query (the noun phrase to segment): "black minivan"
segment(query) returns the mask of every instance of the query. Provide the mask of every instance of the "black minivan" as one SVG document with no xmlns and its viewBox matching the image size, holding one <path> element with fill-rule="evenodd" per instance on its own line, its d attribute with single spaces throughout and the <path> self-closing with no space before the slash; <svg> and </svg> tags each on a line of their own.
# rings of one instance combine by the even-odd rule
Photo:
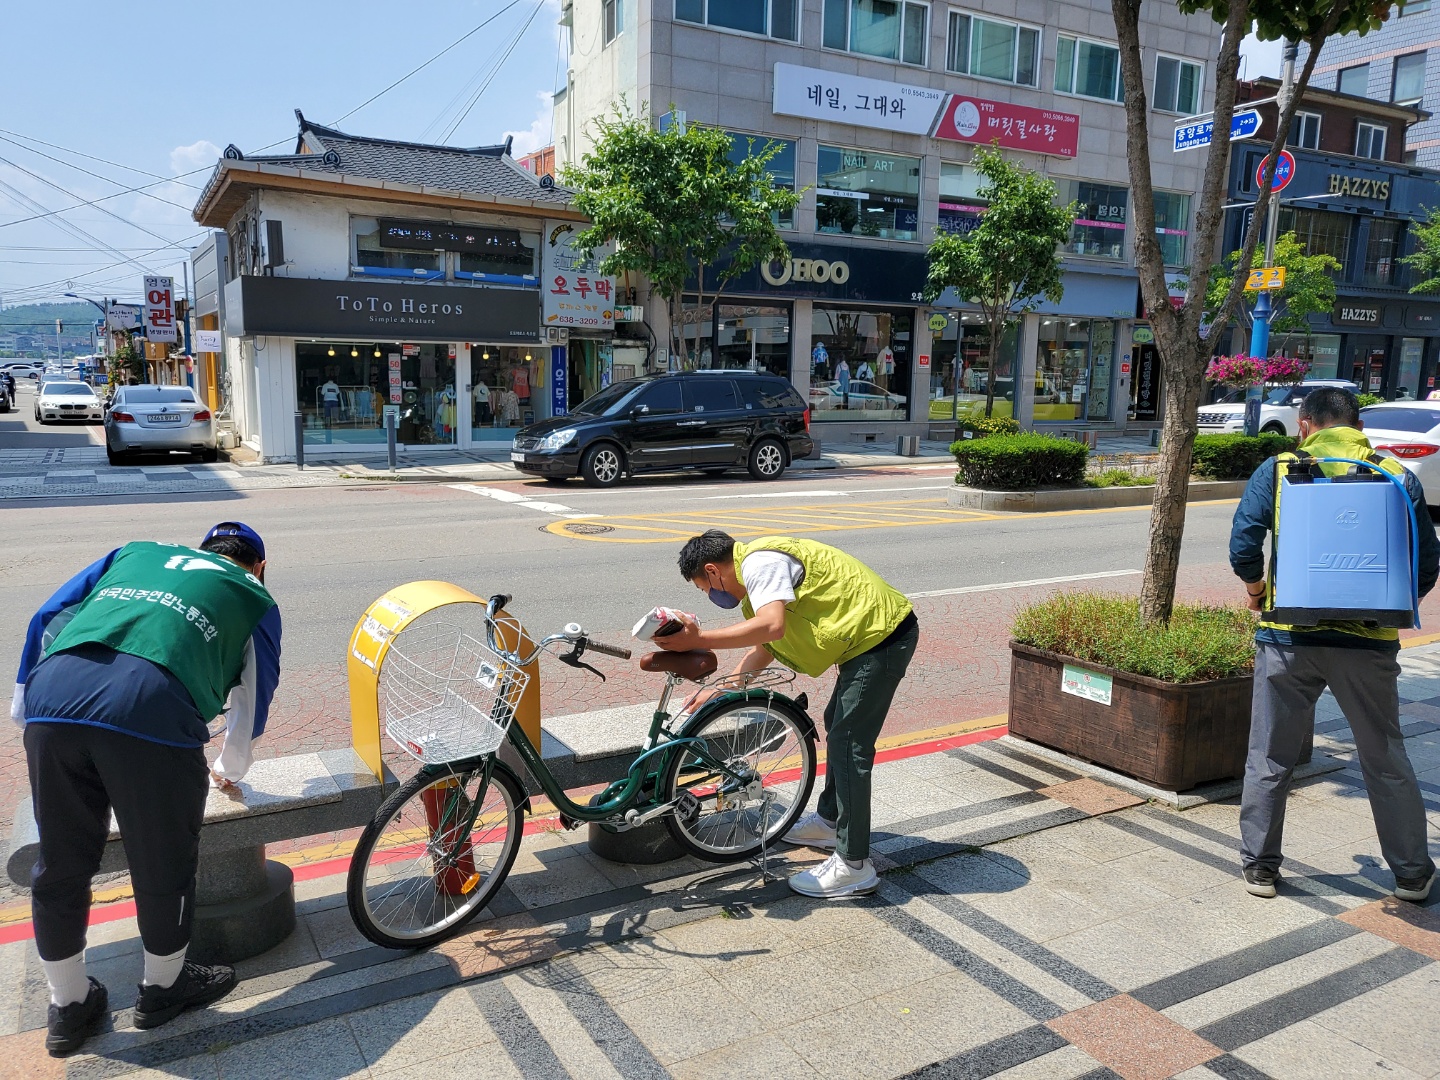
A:
<svg viewBox="0 0 1440 1080">
<path fill-rule="evenodd" d="M 570 415 L 549 419 L 523 428 L 513 439 L 511 459 L 517 470 L 558 482 L 579 474 L 590 486 L 611 487 L 630 474 L 692 470 L 718 474 L 743 465 L 758 480 L 776 480 L 795 457 L 808 457 L 814 446 L 809 431 L 809 408 L 787 379 L 776 375 L 738 370 L 716 370 L 642 376 L 609 386 L 579 405 Z"/>
</svg>

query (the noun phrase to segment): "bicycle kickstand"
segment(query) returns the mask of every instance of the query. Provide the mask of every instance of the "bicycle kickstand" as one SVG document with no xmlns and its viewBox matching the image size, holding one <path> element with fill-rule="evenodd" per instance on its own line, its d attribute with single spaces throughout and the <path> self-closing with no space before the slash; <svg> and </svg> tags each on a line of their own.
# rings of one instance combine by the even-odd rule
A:
<svg viewBox="0 0 1440 1080">
<path fill-rule="evenodd" d="M 758 864 L 762 877 L 762 886 L 773 880 L 780 880 L 777 876 L 770 874 L 768 859 L 768 845 L 767 841 L 768 833 L 769 812 L 773 799 L 773 793 L 767 789 L 764 793 L 762 804 L 760 848 L 758 855 Z"/>
</svg>

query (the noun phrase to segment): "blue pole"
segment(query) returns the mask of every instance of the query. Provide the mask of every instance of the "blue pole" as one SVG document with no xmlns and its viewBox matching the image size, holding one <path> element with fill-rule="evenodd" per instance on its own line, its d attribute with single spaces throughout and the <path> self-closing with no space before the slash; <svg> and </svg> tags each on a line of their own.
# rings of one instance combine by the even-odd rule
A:
<svg viewBox="0 0 1440 1080">
<path fill-rule="evenodd" d="M 1262 359 L 1268 355 L 1269 323 L 1271 312 L 1271 302 L 1268 290 L 1261 290 L 1254 309 L 1249 351 L 1251 356 Z M 1259 434 L 1260 409 L 1263 393 L 1263 384 L 1254 384 L 1247 391 L 1245 405 L 1245 435 L 1254 437 Z"/>
</svg>

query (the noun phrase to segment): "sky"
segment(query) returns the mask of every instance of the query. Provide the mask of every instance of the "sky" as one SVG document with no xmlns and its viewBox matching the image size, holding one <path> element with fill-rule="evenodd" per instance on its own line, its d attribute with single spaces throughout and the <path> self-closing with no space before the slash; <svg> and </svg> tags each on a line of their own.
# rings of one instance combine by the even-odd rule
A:
<svg viewBox="0 0 1440 1080">
<path fill-rule="evenodd" d="M 171 274 L 180 283 L 187 248 L 200 238 L 189 212 L 223 147 L 232 142 L 247 153 L 293 151 L 298 107 L 313 121 L 357 134 L 467 146 L 495 144 L 512 135 L 517 156 L 551 142 L 551 91 L 564 80 L 559 0 L 251 0 L 244 4 L 150 0 L 141 16 L 119 14 L 142 6 L 110 0 L 52 0 L 7 4 L 0 50 L 0 305 L 61 299 L 67 291 L 94 298 L 138 299 L 145 273 Z M 1278 73 L 1279 46 L 1252 43 L 1247 75 Z M 394 88 L 386 88 L 463 37 L 460 44 Z M 94 206 L 68 207 L 114 195 Z"/>
</svg>

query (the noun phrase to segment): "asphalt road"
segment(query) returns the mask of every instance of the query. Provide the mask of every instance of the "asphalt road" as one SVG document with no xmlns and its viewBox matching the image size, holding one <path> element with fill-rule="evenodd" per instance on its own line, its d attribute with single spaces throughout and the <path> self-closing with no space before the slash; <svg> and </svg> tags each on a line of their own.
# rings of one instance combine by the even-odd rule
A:
<svg viewBox="0 0 1440 1080">
<path fill-rule="evenodd" d="M 36 383 L 29 379 L 17 379 L 16 407 L 8 413 L 0 413 L 0 449 L 29 449 L 59 447 L 104 446 L 104 427 L 98 422 L 90 423 L 40 424 L 34 417 Z"/>
</svg>

